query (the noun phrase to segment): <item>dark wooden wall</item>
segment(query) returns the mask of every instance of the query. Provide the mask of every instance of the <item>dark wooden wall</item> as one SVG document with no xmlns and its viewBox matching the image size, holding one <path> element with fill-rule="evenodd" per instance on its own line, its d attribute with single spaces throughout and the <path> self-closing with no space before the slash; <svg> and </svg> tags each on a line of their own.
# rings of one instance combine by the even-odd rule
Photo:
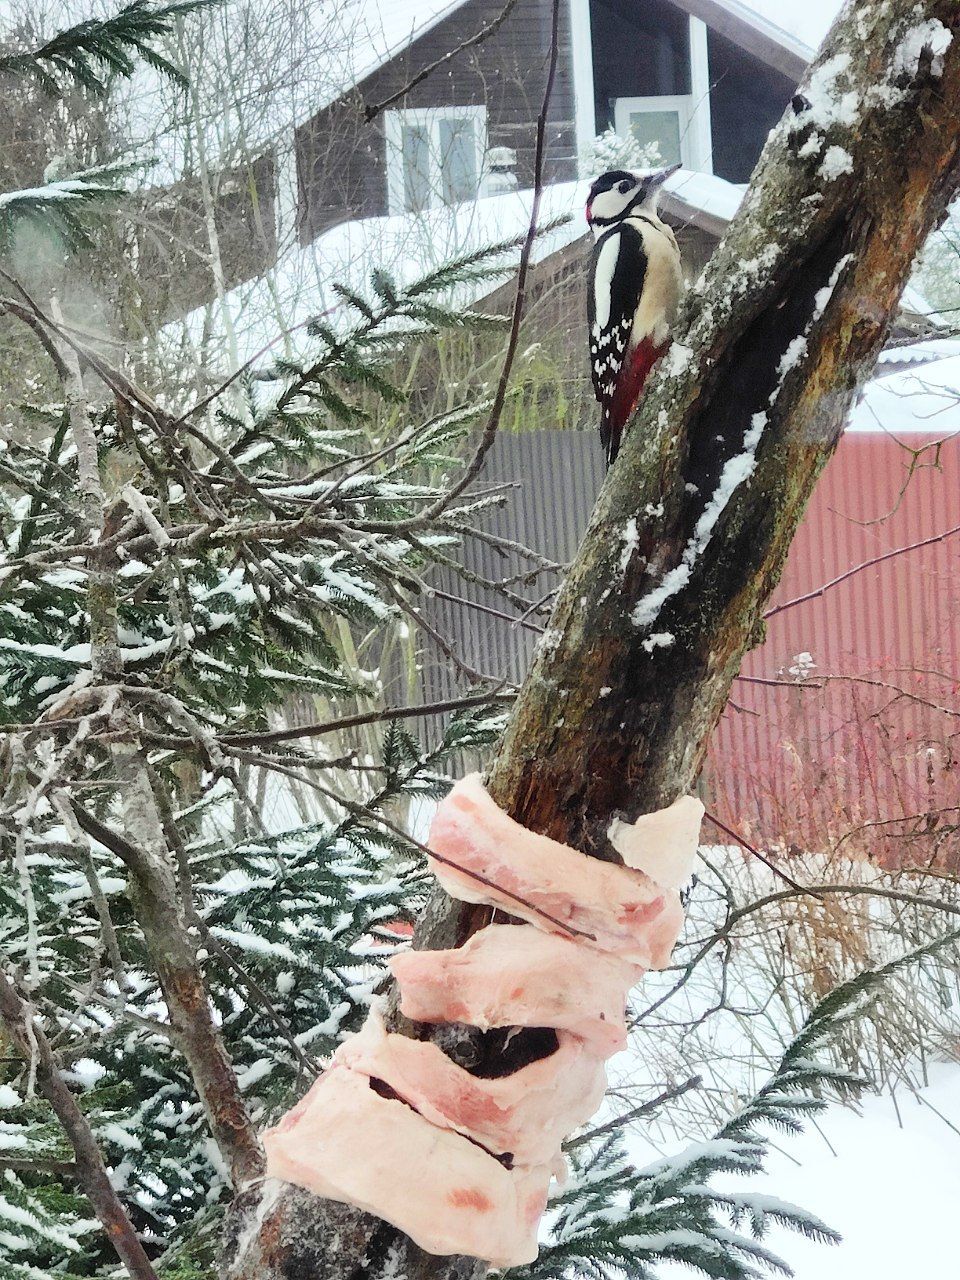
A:
<svg viewBox="0 0 960 1280">
<path fill-rule="evenodd" d="M 690 90 L 688 43 L 688 16 L 666 0 L 591 0 L 591 23 L 597 132 L 614 125 L 614 100 L 621 97 L 688 94 Z"/>
<path fill-rule="evenodd" d="M 300 189 L 299 226 L 301 244 L 309 243 L 328 227 L 349 219 L 387 213 L 386 153 L 383 114 L 367 125 L 363 117 L 364 105 L 377 103 L 404 86 L 420 70 L 459 45 L 496 17 L 502 9 L 501 0 L 471 0 L 362 82 L 353 96 L 321 111 L 296 131 L 297 172 Z M 540 106 L 550 44 L 551 6 L 544 0 L 518 0 L 517 6 L 497 32 L 482 44 L 458 54 L 447 66 L 410 91 L 396 106 L 400 108 L 483 105 L 487 108 L 487 147 L 508 146 L 517 152 L 519 186 L 531 186 L 535 124 Z M 574 104 L 567 5 L 561 5 L 561 53 L 550 111 L 546 181 L 560 181 L 576 176 Z"/>
<path fill-rule="evenodd" d="M 769 132 L 778 121 L 795 91 L 796 85 L 792 79 L 768 66 L 715 31 L 708 29 L 708 50 L 711 90 L 711 117 L 714 173 L 734 183 L 747 183 Z"/>
</svg>

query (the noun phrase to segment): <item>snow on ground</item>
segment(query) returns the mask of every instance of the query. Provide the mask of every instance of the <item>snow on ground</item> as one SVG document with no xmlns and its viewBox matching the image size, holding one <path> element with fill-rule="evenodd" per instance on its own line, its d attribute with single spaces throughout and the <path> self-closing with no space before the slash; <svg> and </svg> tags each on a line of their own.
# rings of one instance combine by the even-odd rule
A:
<svg viewBox="0 0 960 1280">
<path fill-rule="evenodd" d="M 960 1133 L 949 1125 L 960 1126 L 960 1066 L 941 1064 L 933 1069 L 930 1085 L 916 1097 L 909 1093 L 867 1098 L 861 1118 L 848 1108 L 834 1106 L 817 1121 L 821 1134 L 812 1128 L 800 1139 L 782 1143 L 784 1154 L 776 1155 L 758 1188 L 782 1196 L 818 1214 L 845 1237 L 838 1247 L 821 1246 L 791 1233 L 775 1232 L 768 1242 L 793 1267 L 798 1280 L 899 1280 L 907 1275 L 922 1280 L 955 1280 L 958 1272 L 954 1214 L 960 1201 Z"/>
<path fill-rule="evenodd" d="M 840 1246 L 823 1245 L 783 1229 L 773 1229 L 764 1243 L 793 1268 L 797 1280 L 946 1280 L 957 1280 L 955 1216 L 960 1194 L 960 1064 L 938 1064 L 932 1070 L 929 1085 L 916 1096 L 909 1092 L 865 1098 L 860 1116 L 852 1108 L 832 1104 L 800 1138 L 776 1137 L 778 1147 L 762 1176 L 730 1180 L 731 1186 L 776 1196 L 812 1212 L 844 1236 Z M 652 1146 L 639 1129 L 634 1129 L 627 1144 L 633 1159 L 641 1166 L 685 1146 L 681 1141 L 666 1149 Z M 681 1271 L 664 1266 L 663 1275 Z"/>
<path fill-rule="evenodd" d="M 951 1256 L 952 1206 L 960 1202 L 960 1063 L 939 1061 L 931 1046 L 945 1046 L 944 1058 L 960 1044 L 953 991 L 939 988 L 941 977 L 917 969 L 887 993 L 881 1014 L 903 996 L 909 1000 L 927 1047 L 926 1073 L 915 1059 L 900 1071 L 884 1049 L 875 1049 L 876 1013 L 863 1027 L 861 1071 L 876 1079 L 897 1079 L 892 1090 L 864 1095 L 860 1110 L 834 1102 L 797 1137 L 766 1130 L 773 1147 L 762 1175 L 715 1181 L 716 1187 L 777 1197 L 812 1213 L 845 1238 L 840 1246 L 822 1245 L 784 1229 L 773 1230 L 763 1242 L 794 1269 L 798 1280 L 953 1280 L 959 1269 Z M 766 1080 L 808 1011 L 813 998 L 805 959 L 782 960 L 788 953 L 777 940 L 793 918 L 773 915 L 737 931 L 723 966 L 716 951 L 674 991 L 678 973 L 646 974 L 632 1001 L 634 1015 L 640 1015 L 628 1049 L 610 1062 L 611 1091 L 596 1122 L 601 1123 L 659 1092 L 665 1081 L 679 1082 L 696 1073 L 704 1086 L 624 1130 L 628 1153 L 639 1169 L 713 1134 Z M 688 906 L 688 925 L 674 958 L 682 966 L 723 919 L 727 893 L 735 906 L 761 898 L 777 884 L 766 866 L 731 849 L 703 846 L 699 883 Z M 876 900 L 869 909 L 870 927 L 861 940 L 872 964 L 902 954 L 908 944 L 889 905 Z M 836 864 L 808 855 L 803 868 L 810 879 L 882 884 L 884 874 L 867 863 Z M 850 977 L 864 962 L 851 957 L 844 973 Z M 682 1273 L 663 1266 L 663 1276 Z"/>
</svg>

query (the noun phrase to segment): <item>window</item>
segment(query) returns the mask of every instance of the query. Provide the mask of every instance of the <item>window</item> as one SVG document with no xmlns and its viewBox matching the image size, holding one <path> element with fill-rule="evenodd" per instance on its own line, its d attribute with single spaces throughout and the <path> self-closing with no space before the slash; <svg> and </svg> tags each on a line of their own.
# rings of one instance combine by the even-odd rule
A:
<svg viewBox="0 0 960 1280">
<path fill-rule="evenodd" d="M 473 106 L 407 110 L 387 113 L 385 123 L 389 212 L 417 211 L 441 204 L 451 205 L 476 198 L 480 190 L 483 158 L 486 147 L 486 115 L 484 107 Z"/>
<path fill-rule="evenodd" d="M 712 173 L 711 89 L 707 42 L 707 28 L 701 20 L 688 15 L 683 70 L 689 77 L 689 92 L 661 92 L 661 85 L 678 81 L 676 61 L 665 60 L 657 75 L 635 78 L 636 88 L 647 89 L 643 96 L 616 96 L 614 102 L 614 127 L 623 137 L 632 133 L 641 144 L 657 143 L 663 165 L 682 163 L 685 168 Z"/>
<path fill-rule="evenodd" d="M 643 145 L 656 143 L 663 166 L 680 162 L 687 168 L 696 169 L 702 167 L 694 162 L 690 145 L 690 97 L 685 95 L 646 97 L 618 98 L 615 104 L 615 127 L 618 134 L 625 137 L 631 133 Z"/>
</svg>

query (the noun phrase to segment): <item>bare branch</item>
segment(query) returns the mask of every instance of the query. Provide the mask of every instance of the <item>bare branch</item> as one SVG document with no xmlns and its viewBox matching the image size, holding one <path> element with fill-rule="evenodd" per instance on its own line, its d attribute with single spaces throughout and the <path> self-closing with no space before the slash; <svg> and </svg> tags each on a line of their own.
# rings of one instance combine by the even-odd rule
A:
<svg viewBox="0 0 960 1280">
<path fill-rule="evenodd" d="M 219 740 L 225 744 L 239 744 L 262 745 L 293 740 L 304 737 L 315 737 L 377 723 L 403 720 L 483 707 L 492 703 L 510 703 L 515 697 L 515 693 L 494 691 L 489 694 L 472 695 L 414 706 L 394 707 L 342 717 L 335 720 L 297 725 L 261 732 L 222 734 Z"/>
<path fill-rule="evenodd" d="M 890 550 L 860 563 L 852 567 L 818 587 L 802 595 L 776 605 L 764 613 L 764 619 L 770 619 L 785 611 L 822 596 L 828 591 L 864 570 L 909 552 L 942 542 L 949 538 L 960 534 L 960 524 L 940 534 Z"/>
<path fill-rule="evenodd" d="M 637 1120 L 654 1112 L 666 1103 L 678 1098 L 702 1085 L 702 1077 L 695 1075 L 678 1085 L 663 1090 L 660 1094 L 595 1128 L 575 1137 L 564 1144 L 564 1149 L 568 1151 L 609 1133 L 618 1131 Z"/>
<path fill-rule="evenodd" d="M 27 1062 L 34 1062 L 37 1086 L 58 1117 L 74 1149 L 77 1165 L 68 1166 L 80 1182 L 117 1254 L 133 1280 L 157 1280 L 155 1271 L 111 1182 L 93 1133 L 77 1102 L 60 1075 L 50 1044 L 41 1026 L 34 1020 L 31 1008 L 23 1002 L 8 974 L 0 969 L 0 1015 L 11 1039 Z"/>
</svg>

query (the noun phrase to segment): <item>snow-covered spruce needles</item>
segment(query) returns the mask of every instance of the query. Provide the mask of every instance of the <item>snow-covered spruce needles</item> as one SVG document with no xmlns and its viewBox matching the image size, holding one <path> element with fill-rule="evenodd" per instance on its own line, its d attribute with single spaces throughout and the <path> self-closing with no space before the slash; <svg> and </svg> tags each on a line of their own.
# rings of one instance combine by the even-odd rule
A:
<svg viewBox="0 0 960 1280">
<path fill-rule="evenodd" d="M 838 1242 L 838 1234 L 812 1214 L 765 1194 L 715 1188 L 710 1182 L 721 1175 L 760 1173 L 771 1143 L 763 1130 L 799 1133 L 804 1119 L 826 1108 L 829 1094 L 854 1099 L 869 1082 L 817 1058 L 850 1022 L 863 1018 L 885 983 L 906 968 L 920 964 L 958 941 L 960 930 L 953 930 L 875 970 L 868 970 L 836 988 L 814 1008 L 786 1050 L 771 1079 L 710 1139 L 696 1143 L 639 1171 L 629 1162 L 619 1133 L 572 1152 L 574 1171 L 570 1186 L 559 1200 L 549 1240 L 536 1263 L 522 1272 L 526 1280 L 553 1280 L 586 1273 L 606 1279 L 627 1274 L 639 1280 L 653 1280 L 662 1262 L 682 1263 L 714 1280 L 749 1280 L 770 1272 L 791 1275 L 790 1268 L 760 1242 L 771 1225 L 782 1225 L 824 1242 Z"/>
</svg>

